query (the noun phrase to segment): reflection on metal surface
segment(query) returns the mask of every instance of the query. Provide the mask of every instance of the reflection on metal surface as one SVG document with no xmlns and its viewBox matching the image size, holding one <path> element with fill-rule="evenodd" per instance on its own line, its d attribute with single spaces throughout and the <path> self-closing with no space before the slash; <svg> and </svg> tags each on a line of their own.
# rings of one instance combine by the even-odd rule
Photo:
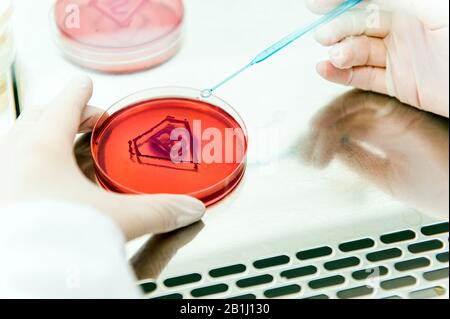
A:
<svg viewBox="0 0 450 319">
<path fill-rule="evenodd" d="M 445 218 L 449 209 L 449 179 L 449 163 L 449 134 L 448 119 L 418 110 L 403 104 L 392 98 L 376 94 L 359 91 L 352 91 L 335 100 L 322 110 L 312 122 L 309 142 L 310 146 L 304 154 L 306 159 L 314 165 L 320 167 L 326 167 L 333 159 L 338 159 L 362 176 L 392 195 L 420 210 L 426 211 Z"/>
<path fill-rule="evenodd" d="M 91 138 L 91 134 L 84 134 L 78 138 L 75 144 L 74 152 L 77 163 L 83 174 L 92 182 L 96 183 L 96 180 L 94 166 L 94 161 L 91 154 L 90 142 Z"/>
<path fill-rule="evenodd" d="M 13 85 L 12 76 L 11 72 L 4 73 L 0 69 L 0 134 L 3 134 L 9 131 L 12 127 L 16 118 L 15 101 L 14 102 Z"/>
<path fill-rule="evenodd" d="M 2 0 L 2 5 L 0 5 L 0 135 L 6 133 L 11 129 L 16 117 L 15 103 L 13 89 L 13 67 L 12 69 L 15 53 L 12 29 L 10 25 L 10 22 L 13 10 L 11 1 L 6 1 Z"/>
<path fill-rule="evenodd" d="M 201 222 L 196 223 L 196 224 L 169 234 L 157 235 L 149 239 L 131 259 L 130 261 L 135 271 L 136 275 L 139 280 L 144 279 L 157 278 L 161 272 L 180 249 L 194 239 L 203 228 L 204 224 Z"/>
</svg>

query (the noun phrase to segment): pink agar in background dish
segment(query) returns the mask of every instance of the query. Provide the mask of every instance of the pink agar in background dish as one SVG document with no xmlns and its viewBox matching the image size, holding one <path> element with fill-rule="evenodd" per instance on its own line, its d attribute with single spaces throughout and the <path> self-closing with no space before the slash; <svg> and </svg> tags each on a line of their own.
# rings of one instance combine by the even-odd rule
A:
<svg viewBox="0 0 450 319">
<path fill-rule="evenodd" d="M 181 28 L 184 15 L 184 9 L 181 0 L 57 0 L 54 9 L 54 17 L 58 44 L 68 59 L 82 66 L 104 72 L 123 73 L 138 71 L 157 66 L 174 56 L 181 46 Z"/>
<path fill-rule="evenodd" d="M 245 128 L 238 120 L 221 108 L 202 100 L 196 99 L 173 97 L 175 98 L 160 98 L 142 101 L 125 107 L 105 117 L 95 128 L 92 139 L 92 149 L 98 182 L 106 189 L 120 193 L 143 194 L 169 193 L 191 195 L 203 201 L 206 205 L 210 205 L 225 197 L 238 185 L 244 175 L 246 164 L 247 140 Z M 175 145 L 184 140 L 186 143 L 183 152 Z M 179 158 L 174 162 L 173 149 Z"/>
</svg>

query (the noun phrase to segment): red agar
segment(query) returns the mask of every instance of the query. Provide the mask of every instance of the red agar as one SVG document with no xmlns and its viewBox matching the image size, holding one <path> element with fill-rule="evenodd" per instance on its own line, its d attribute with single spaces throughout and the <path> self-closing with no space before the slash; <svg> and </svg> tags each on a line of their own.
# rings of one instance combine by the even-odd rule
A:
<svg viewBox="0 0 450 319">
<path fill-rule="evenodd" d="M 161 98 L 142 102 L 127 107 L 106 118 L 102 124 L 98 126 L 94 132 L 92 143 L 93 154 L 96 164 L 96 173 L 99 181 L 106 189 L 122 193 L 148 194 L 163 193 L 191 195 L 210 205 L 224 197 L 238 185 L 245 171 L 245 159 L 247 148 L 247 140 L 246 133 L 239 123 L 229 114 L 220 108 L 200 100 L 180 98 Z M 186 147 L 179 162 L 173 160 L 171 153 L 176 143 L 187 142 Z M 176 130 L 177 134 L 170 136 Z"/>
</svg>

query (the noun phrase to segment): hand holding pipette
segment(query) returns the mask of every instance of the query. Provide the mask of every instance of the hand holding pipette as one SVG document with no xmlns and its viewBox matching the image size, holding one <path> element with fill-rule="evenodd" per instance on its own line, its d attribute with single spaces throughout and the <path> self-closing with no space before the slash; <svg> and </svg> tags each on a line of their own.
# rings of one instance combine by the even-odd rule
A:
<svg viewBox="0 0 450 319">
<path fill-rule="evenodd" d="M 446 117 L 449 116 L 449 87 L 448 1 L 438 1 L 420 0 L 410 0 L 382 1 L 374 1 L 378 6 L 379 11 L 367 10 L 355 10 L 339 17 L 316 32 L 316 38 L 322 45 L 330 47 L 330 60 L 318 64 L 317 69 L 321 76 L 333 82 L 393 96 L 405 103 Z M 309 0 L 309 7 L 317 14 L 337 4 L 340 0 Z M 368 24 L 367 21 L 374 21 L 373 15 L 378 15 L 376 19 L 380 25 Z M 395 12 L 387 11 L 394 8 Z M 425 10 L 418 11 L 417 7 Z"/>
<path fill-rule="evenodd" d="M 203 98 L 207 98 L 212 95 L 214 91 L 240 74 L 251 67 L 266 60 L 289 45 L 302 36 L 333 20 L 354 7 L 359 4 L 363 0 L 347 0 L 311 24 L 296 31 L 290 34 L 257 55 L 251 62 L 216 85 L 208 89 L 203 90 L 201 94 Z"/>
</svg>

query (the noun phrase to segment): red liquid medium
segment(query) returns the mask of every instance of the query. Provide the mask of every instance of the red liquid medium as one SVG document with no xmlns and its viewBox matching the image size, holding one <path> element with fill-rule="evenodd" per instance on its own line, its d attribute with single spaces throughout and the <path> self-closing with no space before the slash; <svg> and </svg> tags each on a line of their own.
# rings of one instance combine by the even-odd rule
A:
<svg viewBox="0 0 450 319">
<path fill-rule="evenodd" d="M 105 189 L 122 193 L 153 194 L 159 193 L 186 194 L 196 197 L 208 205 L 215 203 L 233 190 L 239 183 L 244 173 L 246 164 L 247 138 L 241 125 L 229 114 L 220 108 L 200 100 L 180 98 L 161 98 L 142 102 L 127 107 L 106 118 L 94 131 L 92 142 L 93 155 L 96 163 L 96 172 L 99 181 Z M 185 146 L 184 152 L 176 151 L 174 155 L 181 155 L 182 162 L 173 161 L 171 154 L 175 144 Z M 181 130 L 182 134 L 170 136 L 175 129 Z M 189 144 L 181 144 L 182 140 Z"/>
</svg>

